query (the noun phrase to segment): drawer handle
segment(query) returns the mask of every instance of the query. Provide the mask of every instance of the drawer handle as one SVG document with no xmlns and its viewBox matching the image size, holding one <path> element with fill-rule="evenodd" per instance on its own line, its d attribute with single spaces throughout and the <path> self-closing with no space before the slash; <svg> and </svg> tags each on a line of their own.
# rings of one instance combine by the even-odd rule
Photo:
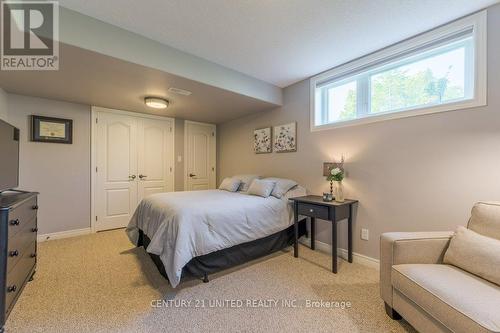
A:
<svg viewBox="0 0 500 333">
<path fill-rule="evenodd" d="M 33 253 L 29 256 L 32 258 L 36 258 L 37 256 L 37 254 L 35 253 Z"/>
<path fill-rule="evenodd" d="M 312 209 L 310 209 L 309 212 L 313 213 L 315 211 Z"/>
<path fill-rule="evenodd" d="M 11 287 L 10 285 L 7 289 L 8 292 L 15 292 L 17 290 L 17 286 L 16 285 L 12 285 Z"/>
<path fill-rule="evenodd" d="M 32 232 L 36 232 L 39 230 L 37 229 L 39 228 L 35 227 L 31 229 Z"/>
<path fill-rule="evenodd" d="M 10 251 L 9 254 L 10 257 L 15 257 L 19 255 L 19 251 L 17 250 L 13 250 L 15 251 Z"/>
<path fill-rule="evenodd" d="M 10 223 L 12 226 L 16 226 L 20 224 L 20 223 L 19 219 L 15 219 L 15 220 L 10 221 Z"/>
</svg>

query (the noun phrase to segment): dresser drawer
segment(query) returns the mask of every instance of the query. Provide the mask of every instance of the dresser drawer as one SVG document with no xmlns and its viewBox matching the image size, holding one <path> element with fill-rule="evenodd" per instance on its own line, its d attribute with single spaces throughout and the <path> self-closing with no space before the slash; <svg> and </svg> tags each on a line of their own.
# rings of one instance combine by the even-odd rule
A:
<svg viewBox="0 0 500 333">
<path fill-rule="evenodd" d="M 25 224 L 23 229 L 9 239 L 8 243 L 7 260 L 7 272 L 10 272 L 15 266 L 20 259 L 22 257 L 27 253 L 32 255 L 31 244 L 36 241 L 37 234 L 36 223 L 36 218 L 33 218 L 30 222 Z"/>
<path fill-rule="evenodd" d="M 37 202 L 36 198 L 32 198 L 15 208 L 10 211 L 8 217 L 8 224 L 9 229 L 8 233 L 9 235 L 9 239 L 22 230 L 23 230 L 27 223 L 31 223 L 34 218 L 36 218 L 37 212 Z"/>
<path fill-rule="evenodd" d="M 327 220 L 329 219 L 328 212 L 328 207 L 318 205 L 302 203 L 298 203 L 298 211 L 300 215 L 303 215 L 311 217 Z"/>
<path fill-rule="evenodd" d="M 18 296 L 22 288 L 29 278 L 32 270 L 35 265 L 36 261 L 36 257 L 33 257 L 30 252 L 26 252 L 19 260 L 13 269 L 7 274 L 6 297 L 5 306 L 7 315 L 11 311 L 11 306 Z M 32 248 L 37 244 L 33 243 Z"/>
</svg>

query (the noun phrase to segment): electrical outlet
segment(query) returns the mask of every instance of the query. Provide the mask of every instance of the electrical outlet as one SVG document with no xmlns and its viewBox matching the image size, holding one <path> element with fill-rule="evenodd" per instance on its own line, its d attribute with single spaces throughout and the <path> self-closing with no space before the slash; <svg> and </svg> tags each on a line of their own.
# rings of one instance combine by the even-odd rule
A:
<svg viewBox="0 0 500 333">
<path fill-rule="evenodd" d="M 362 228 L 364 229 L 361 229 L 361 239 L 364 240 L 368 241 L 369 239 L 369 231 L 370 230 Z"/>
</svg>

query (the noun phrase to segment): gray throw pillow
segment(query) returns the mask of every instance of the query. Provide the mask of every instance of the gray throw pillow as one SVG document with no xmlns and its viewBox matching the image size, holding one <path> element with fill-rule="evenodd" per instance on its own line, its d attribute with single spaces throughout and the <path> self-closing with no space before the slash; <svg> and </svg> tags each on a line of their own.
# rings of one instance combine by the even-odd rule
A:
<svg viewBox="0 0 500 333">
<path fill-rule="evenodd" d="M 236 192 L 238 189 L 241 183 L 242 182 L 238 179 L 232 178 L 225 178 L 221 183 L 219 187 L 220 190 L 225 190 L 231 192 Z"/>
<path fill-rule="evenodd" d="M 444 263 L 453 265 L 478 276 L 495 284 L 500 285 L 500 240 L 481 235 L 473 231 L 463 227 L 459 227 L 452 238 L 444 257 Z"/>
<path fill-rule="evenodd" d="M 266 198 L 270 196 L 275 186 L 276 182 L 267 180 L 254 179 L 250 185 L 247 192 L 249 194 L 259 196 Z"/>
<path fill-rule="evenodd" d="M 287 192 L 299 184 L 296 181 L 288 179 L 278 178 L 272 177 L 264 178 L 264 180 L 267 180 L 277 182 L 271 194 L 272 195 L 277 198 L 282 198 Z"/>
<path fill-rule="evenodd" d="M 239 179 L 241 182 L 240 186 L 238 190 L 239 191 L 245 192 L 249 190 L 248 189 L 253 180 L 256 179 L 260 178 L 260 176 L 256 175 L 248 174 L 245 174 L 241 175 L 237 175 L 232 177 L 232 178 Z"/>
</svg>

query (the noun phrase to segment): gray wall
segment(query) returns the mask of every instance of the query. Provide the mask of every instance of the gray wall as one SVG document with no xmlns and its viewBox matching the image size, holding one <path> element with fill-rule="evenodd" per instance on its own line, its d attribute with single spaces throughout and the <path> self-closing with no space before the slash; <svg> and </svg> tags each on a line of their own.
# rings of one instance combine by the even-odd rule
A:
<svg viewBox="0 0 500 333">
<path fill-rule="evenodd" d="M 90 128 L 91 121 L 90 107 L 82 105 L 17 95 L 8 94 L 9 122 L 21 130 L 20 154 L 20 189 L 40 192 L 39 201 L 40 208 L 38 217 L 39 234 L 44 234 L 86 228 L 90 227 Z M 29 142 L 29 115 L 42 115 L 73 119 L 73 145 L 60 144 Z"/>
<path fill-rule="evenodd" d="M 7 94 L 4 90 L 0 88 L 0 119 L 6 121 L 8 121 L 8 116 L 7 97 L 8 96 Z"/>
<path fill-rule="evenodd" d="M 323 131 L 311 133 L 309 129 L 309 80 L 304 81 L 284 89 L 284 106 L 257 116 L 251 116 L 223 124 L 219 128 L 219 179 L 234 174 L 248 172 L 294 179 L 307 187 L 310 192 L 319 194 L 328 190 L 329 185 L 322 176 L 322 163 L 339 157 L 346 152 L 348 177 L 345 181 L 347 196 L 360 200 L 355 223 L 354 251 L 375 258 L 379 258 L 379 238 L 381 233 L 391 231 L 417 231 L 452 230 L 458 225 L 466 225 L 472 203 L 479 200 L 500 200 L 500 98 L 498 91 L 500 84 L 500 27 L 500 5 L 490 8 L 488 16 L 488 106 L 479 108 L 442 113 Z M 252 129 L 291 122 L 298 121 L 298 149 L 297 153 L 265 154 L 257 155 L 252 152 Z M 331 243 L 330 225 L 323 221 L 318 228 L 318 240 Z M 360 228 L 369 228 L 370 241 L 361 241 Z M 345 248 L 345 222 L 340 228 L 340 246 Z"/>
</svg>

